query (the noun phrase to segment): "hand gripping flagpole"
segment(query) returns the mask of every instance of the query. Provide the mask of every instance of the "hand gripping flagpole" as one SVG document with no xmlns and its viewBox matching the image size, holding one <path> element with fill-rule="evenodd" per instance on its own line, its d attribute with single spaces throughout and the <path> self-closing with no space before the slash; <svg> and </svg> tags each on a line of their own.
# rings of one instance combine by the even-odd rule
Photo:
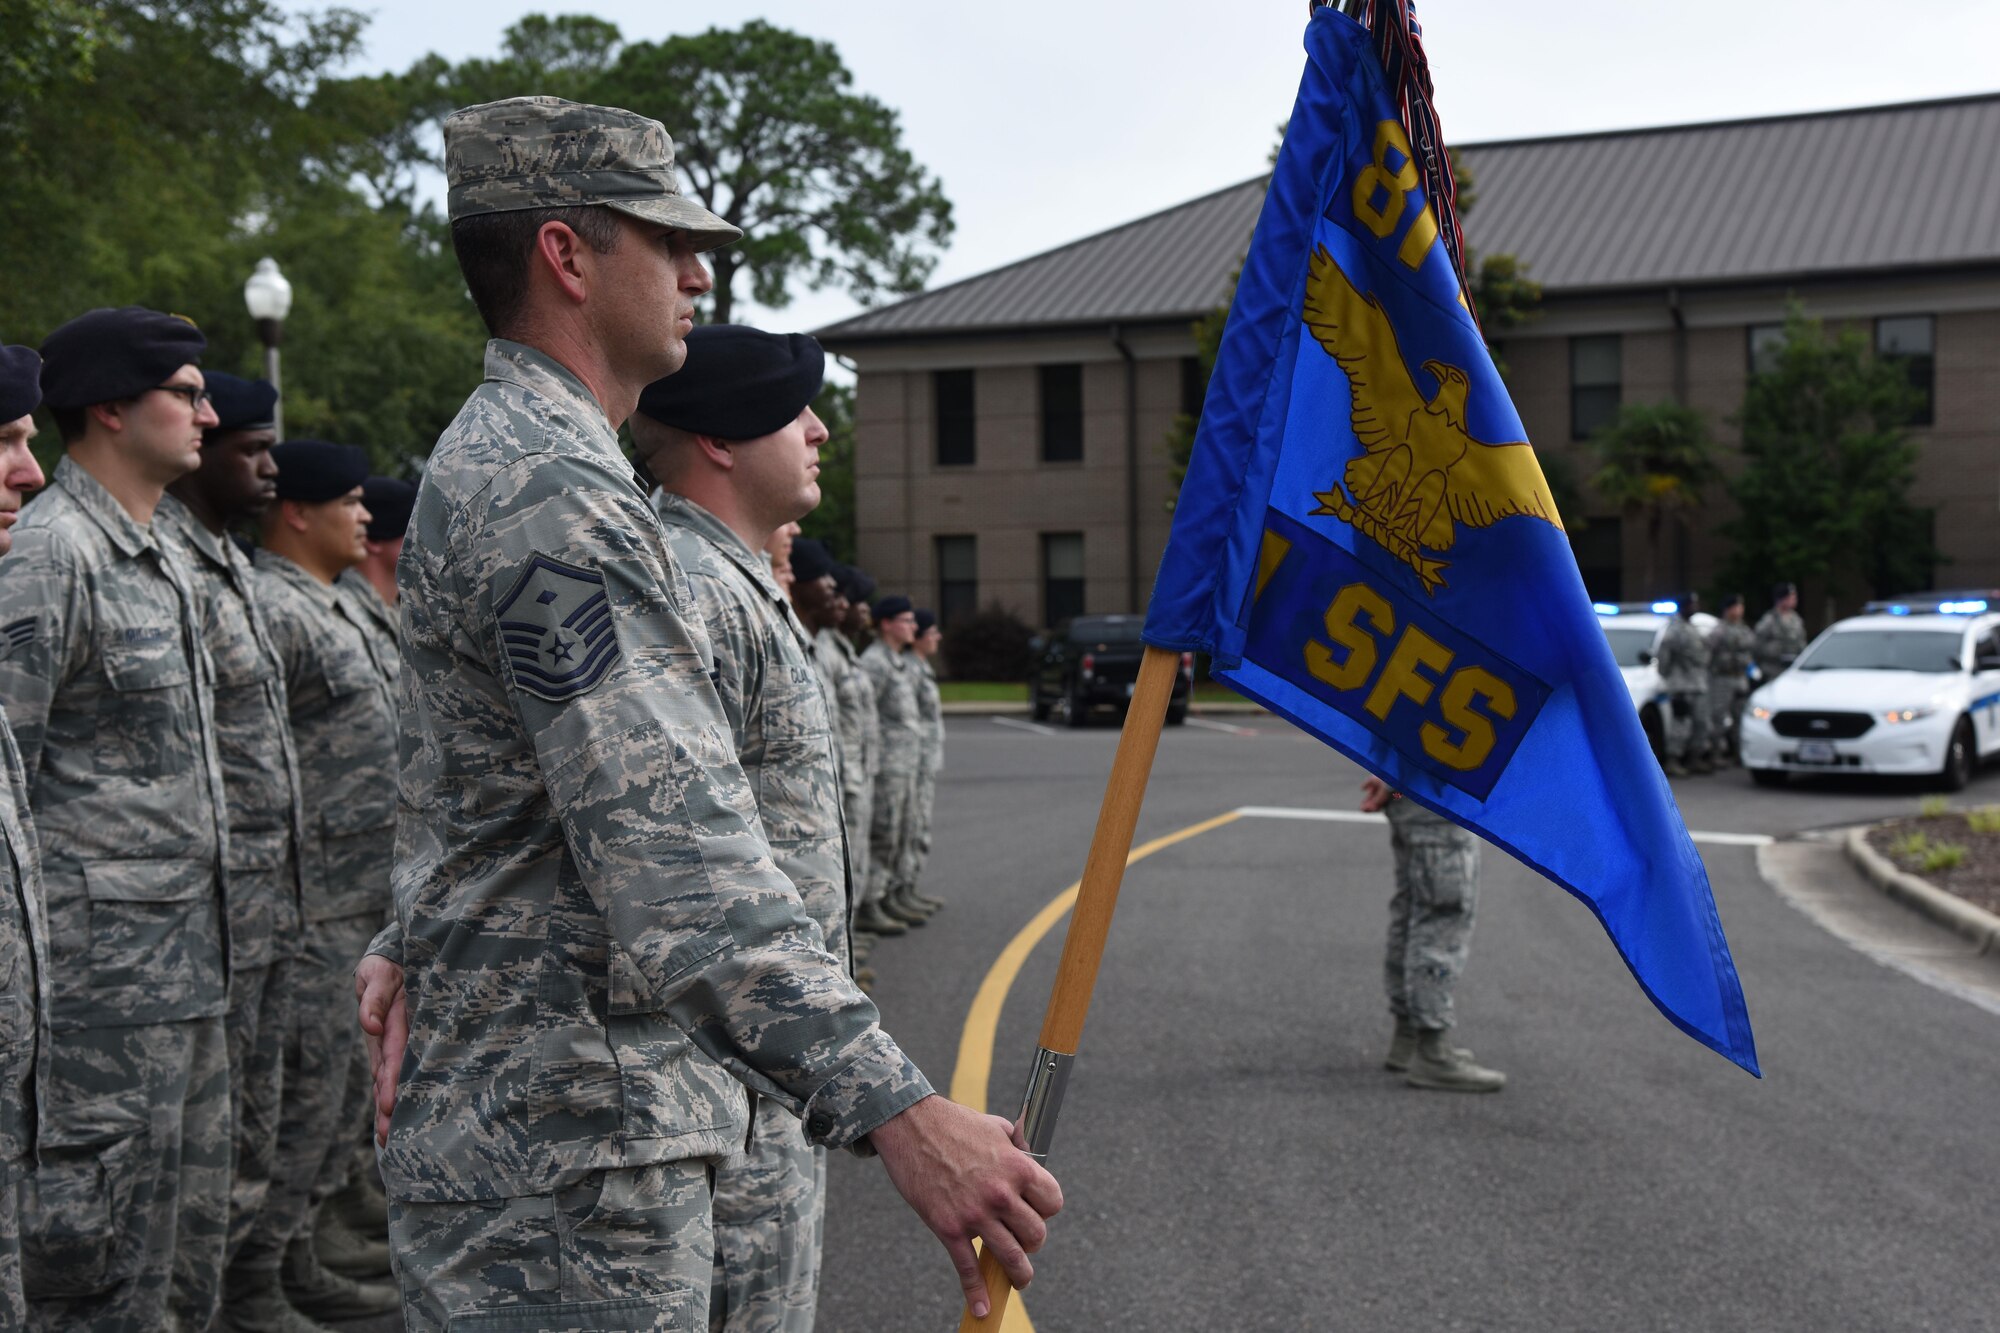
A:
<svg viewBox="0 0 2000 1333">
<path fill-rule="evenodd" d="M 1070 1069 L 1075 1058 L 1179 664 L 1179 652 L 1148 646 L 1142 659 L 1066 936 L 1022 1107 L 1020 1126 L 1031 1156 L 1046 1160 Z M 989 1315 L 981 1320 L 967 1313 L 960 1324 L 961 1333 L 996 1333 L 1001 1328 L 1011 1288 L 1004 1270 L 989 1250 L 981 1253 L 980 1269 L 989 1299 Z"/>
</svg>

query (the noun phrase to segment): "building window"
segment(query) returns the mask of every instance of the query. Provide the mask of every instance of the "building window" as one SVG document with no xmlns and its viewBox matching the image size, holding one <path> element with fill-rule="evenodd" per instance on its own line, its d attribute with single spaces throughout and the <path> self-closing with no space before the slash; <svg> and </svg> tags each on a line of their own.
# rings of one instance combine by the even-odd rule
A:
<svg viewBox="0 0 2000 1333">
<path fill-rule="evenodd" d="M 1571 402 L 1571 439 L 1586 440 L 1616 417 L 1621 402 L 1622 348 L 1620 334 L 1570 338 Z"/>
<path fill-rule="evenodd" d="M 1066 620 L 1084 613 L 1084 536 L 1080 533 L 1046 533 L 1041 536 L 1043 573 L 1043 624 L 1053 628 Z"/>
<path fill-rule="evenodd" d="M 947 629 L 977 611 L 978 591 L 976 537 L 966 536 L 939 536 L 935 538 L 936 567 L 938 572 L 938 594 L 937 609 L 940 625 Z"/>
<path fill-rule="evenodd" d="M 1908 421 L 1911 425 L 1930 425 L 1933 419 L 1934 369 L 1934 317 L 1926 315 L 1879 318 L 1875 324 L 1875 348 L 1877 356 L 1884 360 L 1902 364 L 1911 385 L 1921 396 Z"/>
<path fill-rule="evenodd" d="M 938 466 L 969 466 L 976 462 L 974 372 L 970 369 L 933 372 L 936 425 L 936 462 Z"/>
<path fill-rule="evenodd" d="M 1209 380 L 1209 374 L 1199 357 L 1182 357 L 1179 362 L 1179 410 L 1183 414 L 1198 421 L 1201 415 Z"/>
<path fill-rule="evenodd" d="M 1778 369 L 1783 346 L 1786 340 L 1786 326 L 1782 324 L 1761 324 L 1748 326 L 1746 350 L 1748 374 L 1752 376 L 1774 373 Z"/>
<path fill-rule="evenodd" d="M 1616 516 L 1590 518 L 1586 524 L 1568 534 L 1585 589 L 1594 602 L 1616 602 L 1622 599 L 1623 591 L 1622 565 L 1623 561 L 1621 519 Z"/>
<path fill-rule="evenodd" d="M 1078 364 L 1042 365 L 1039 372 L 1041 423 L 1041 458 L 1043 462 L 1080 462 L 1083 457 L 1082 367 Z"/>
</svg>

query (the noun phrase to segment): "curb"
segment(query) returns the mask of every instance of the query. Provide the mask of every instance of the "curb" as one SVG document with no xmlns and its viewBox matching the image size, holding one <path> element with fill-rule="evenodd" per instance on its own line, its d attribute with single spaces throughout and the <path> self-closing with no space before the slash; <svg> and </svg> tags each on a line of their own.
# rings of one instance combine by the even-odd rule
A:
<svg viewBox="0 0 2000 1333">
<path fill-rule="evenodd" d="M 1919 877 L 1899 869 L 1866 842 L 1866 826 L 1847 829 L 1843 842 L 1847 856 L 1880 890 L 1974 943 L 1982 954 L 2000 951 L 2000 917 L 1938 888 Z"/>
</svg>

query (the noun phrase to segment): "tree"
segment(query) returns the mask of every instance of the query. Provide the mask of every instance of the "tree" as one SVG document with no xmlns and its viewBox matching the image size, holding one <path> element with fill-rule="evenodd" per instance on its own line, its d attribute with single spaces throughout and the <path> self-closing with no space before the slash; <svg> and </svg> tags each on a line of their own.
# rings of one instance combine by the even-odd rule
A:
<svg viewBox="0 0 2000 1333">
<path fill-rule="evenodd" d="M 782 309 L 798 281 L 815 290 L 838 285 L 862 302 L 920 291 L 952 233 L 951 207 L 940 185 L 903 146 L 898 114 L 875 98 L 852 91 L 853 77 L 832 45 L 754 20 L 741 27 L 627 46 L 596 88 L 597 99 L 660 118 L 675 138 L 676 160 L 691 195 L 746 234 L 741 242 L 710 255 L 713 270 L 712 317 L 718 323 L 732 319 L 738 273 L 747 270 L 756 302 Z"/>
<path fill-rule="evenodd" d="M 1467 271 L 1472 274 L 1469 294 L 1498 371 L 1505 378 L 1507 368 L 1491 344 L 1496 334 L 1537 319 L 1542 293 L 1540 285 L 1526 276 L 1526 266 L 1511 254 L 1480 255 L 1469 246 L 1463 252 Z M 1202 315 L 1190 328 L 1196 343 L 1196 358 L 1205 384 L 1212 374 L 1241 272 L 1240 260 L 1228 279 L 1228 292 L 1220 304 Z M 1171 484 L 1175 497 L 1185 476 L 1199 424 L 1199 414 L 1177 413 L 1163 444 Z M 1462 219 L 1477 199 L 1470 171 L 1454 163 L 1457 206 Z M 1273 148 L 1270 161 L 1274 162 L 1284 134 L 1281 128 L 1279 145 Z"/>
<path fill-rule="evenodd" d="M 827 428 L 830 436 L 819 450 L 821 502 L 801 523 L 804 535 L 824 542 L 837 561 L 852 562 L 856 555 L 854 459 L 855 455 L 854 390 L 851 385 L 828 381 L 814 401 L 813 409 Z"/>
<path fill-rule="evenodd" d="M 1851 328 L 1832 336 L 1794 306 L 1770 367 L 1750 377 L 1739 419 L 1745 467 L 1729 487 L 1739 513 L 1721 529 L 1733 546 L 1723 574 L 1733 585 L 1749 587 L 1784 579 L 1817 589 L 1828 602 L 1867 589 L 1884 596 L 1926 585 L 1940 556 L 1931 542 L 1929 514 L 1908 499 L 1918 452 L 1903 430 L 1919 400 L 1900 366 L 1871 355 L 1865 337 Z"/>
<path fill-rule="evenodd" d="M 1669 521 L 1681 528 L 1700 507 L 1705 490 L 1721 476 L 1707 422 L 1697 411 L 1672 402 L 1623 405 L 1615 418 L 1592 436 L 1590 446 L 1599 464 L 1589 483 L 1604 500 L 1617 506 L 1626 517 L 1645 519 L 1646 549 L 1641 585 L 1648 596 L 1662 591 L 1657 582 L 1661 537 Z"/>
</svg>

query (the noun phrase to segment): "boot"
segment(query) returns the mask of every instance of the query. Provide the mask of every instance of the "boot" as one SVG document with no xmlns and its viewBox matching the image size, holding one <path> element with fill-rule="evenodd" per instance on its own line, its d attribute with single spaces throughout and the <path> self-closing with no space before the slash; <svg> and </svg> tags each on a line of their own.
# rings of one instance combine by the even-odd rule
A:
<svg viewBox="0 0 2000 1333">
<path fill-rule="evenodd" d="M 1480 1066 L 1471 1060 L 1469 1053 L 1450 1046 L 1443 1031 L 1426 1031 L 1419 1033 L 1406 1080 L 1410 1086 L 1427 1089 L 1472 1092 L 1496 1092 L 1505 1086 L 1505 1073 Z"/>
<path fill-rule="evenodd" d="M 918 893 L 914 885 L 904 887 L 901 895 L 902 901 L 915 909 L 924 912 L 928 917 L 943 909 L 945 904 L 940 900 L 927 897 Z"/>
<path fill-rule="evenodd" d="M 902 890 L 898 889 L 885 894 L 881 902 L 882 909 L 891 917 L 901 921 L 911 928 L 919 927 L 928 920 L 929 914 L 909 903 Z"/>
<path fill-rule="evenodd" d="M 225 1333 L 332 1333 L 325 1326 L 313 1321 L 292 1307 L 286 1299 L 279 1273 L 274 1269 L 245 1270 L 233 1268 L 226 1273 L 221 1314 L 217 1327 Z"/>
<path fill-rule="evenodd" d="M 1689 776 L 1689 771 L 1678 760 L 1669 760 L 1664 767 L 1665 775 L 1670 778 L 1684 778 Z"/>
<path fill-rule="evenodd" d="M 333 1212 L 353 1231 L 363 1237 L 386 1241 L 388 1233 L 386 1196 L 381 1187 L 378 1173 L 372 1162 L 366 1162 L 356 1171 L 350 1183 L 332 1196 L 322 1208 L 321 1217 Z"/>
<path fill-rule="evenodd" d="M 1403 1072 L 1408 1070 L 1417 1047 L 1420 1030 L 1399 1019 L 1396 1025 L 1390 1049 L 1384 1061 L 1384 1069 L 1394 1072 Z M 1474 1057 L 1469 1049 L 1454 1047 L 1453 1051 L 1462 1059 L 1469 1061 Z"/>
<path fill-rule="evenodd" d="M 330 1322 L 382 1316 L 401 1309 L 400 1291 L 393 1283 L 354 1280 L 331 1272 L 320 1262 L 309 1237 L 295 1238 L 287 1248 L 281 1273 L 284 1297 L 294 1309 L 313 1319 Z"/>
<path fill-rule="evenodd" d="M 313 1232 L 315 1250 L 322 1264 L 334 1273 L 362 1281 L 388 1279 L 391 1275 L 389 1252 L 386 1242 L 363 1236 L 348 1225 L 335 1210 L 323 1207 L 318 1215 Z"/>
<path fill-rule="evenodd" d="M 902 921 L 889 915 L 878 900 L 871 900 L 863 905 L 856 914 L 854 925 L 858 928 L 879 936 L 898 936 L 907 932 L 908 926 Z"/>
<path fill-rule="evenodd" d="M 1699 776 L 1712 775 L 1716 770 L 1716 764 L 1708 757 L 1704 756 L 1695 760 L 1690 771 L 1695 775 Z"/>
</svg>

